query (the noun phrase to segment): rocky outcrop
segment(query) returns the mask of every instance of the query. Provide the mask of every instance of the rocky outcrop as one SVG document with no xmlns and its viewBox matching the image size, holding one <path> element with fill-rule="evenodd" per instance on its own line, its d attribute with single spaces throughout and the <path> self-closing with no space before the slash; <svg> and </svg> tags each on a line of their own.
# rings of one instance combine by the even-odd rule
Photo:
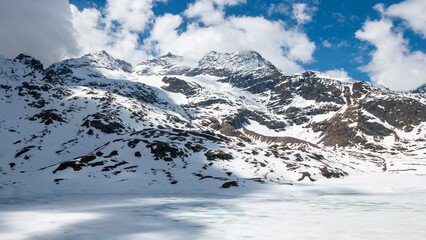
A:
<svg viewBox="0 0 426 240">
<path fill-rule="evenodd" d="M 64 123 L 66 122 L 63 118 L 58 112 L 57 114 L 57 110 L 53 109 L 48 109 L 50 110 L 44 110 L 37 114 L 36 114 L 30 118 L 29 119 L 29 120 L 34 121 L 40 120 L 40 123 L 44 123 L 45 125 L 49 125 L 55 122 L 59 122 Z"/>
<path fill-rule="evenodd" d="M 88 128 L 92 127 L 93 128 L 99 130 L 104 133 L 109 134 L 117 133 L 121 133 L 125 128 L 121 122 L 121 120 L 112 116 L 110 116 L 100 113 L 95 113 L 84 118 L 83 121 L 84 121 L 82 125 L 81 126 Z"/>
<path fill-rule="evenodd" d="M 262 135 L 253 131 L 248 130 L 244 128 L 243 129 L 243 133 L 250 138 L 259 141 L 270 143 L 275 143 L 283 145 L 287 145 L 291 144 L 298 145 L 310 145 L 308 146 L 319 147 L 314 144 L 307 141 L 306 141 L 292 137 L 284 137 L 268 136 Z"/>
<path fill-rule="evenodd" d="M 426 122 L 426 116 L 425 105 L 414 99 L 395 98 L 375 99 L 373 98 L 368 101 L 361 103 L 360 107 L 377 117 L 382 121 L 388 123 L 396 128 L 403 129 L 408 132 L 412 130 L 413 126 L 418 125 L 422 122 Z"/>
<path fill-rule="evenodd" d="M 199 85 L 195 86 L 191 86 L 190 84 L 183 80 L 179 79 L 175 77 L 164 77 L 161 81 L 168 84 L 168 86 L 161 87 L 166 91 L 177 93 L 181 93 L 188 96 L 194 95 L 197 93 L 197 89 L 201 88 Z"/>
<path fill-rule="evenodd" d="M 43 71 L 43 64 L 38 60 L 26 54 L 20 54 L 13 60 L 17 61 L 21 62 L 21 63 L 30 67 L 34 69 L 35 70 L 39 71 Z"/>
</svg>

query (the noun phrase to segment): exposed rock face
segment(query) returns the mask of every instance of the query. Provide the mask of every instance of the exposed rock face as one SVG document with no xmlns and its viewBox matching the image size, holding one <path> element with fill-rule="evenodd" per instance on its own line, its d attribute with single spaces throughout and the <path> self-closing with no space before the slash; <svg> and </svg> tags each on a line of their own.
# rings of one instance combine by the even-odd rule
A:
<svg viewBox="0 0 426 240">
<path fill-rule="evenodd" d="M 82 125 L 81 126 L 88 128 L 92 127 L 99 130 L 104 133 L 109 134 L 116 133 L 120 133 L 124 130 L 124 126 L 119 122 L 122 121 L 117 118 L 99 113 L 95 113 L 95 114 L 90 115 L 83 119 L 84 121 Z"/>
<path fill-rule="evenodd" d="M 369 98 L 370 101 L 362 102 L 360 107 L 377 117 L 382 121 L 386 122 L 395 127 L 401 129 L 411 130 L 413 126 L 418 125 L 426 120 L 426 116 L 425 105 L 420 102 L 421 101 L 415 99 L 397 98 L 389 97 L 391 98 L 379 99 L 375 99 Z"/>
<path fill-rule="evenodd" d="M 292 137 L 283 137 L 265 136 L 257 133 L 243 128 L 243 132 L 249 137 L 263 142 L 271 143 L 275 143 L 283 145 L 293 144 L 298 145 L 308 145 L 316 147 L 316 145 L 312 143 L 296 138 Z"/>
<path fill-rule="evenodd" d="M 18 61 L 25 65 L 26 65 L 38 71 L 43 71 L 43 66 L 40 61 L 28 55 L 24 54 L 19 54 L 15 59 L 15 61 Z"/>
<path fill-rule="evenodd" d="M 59 115 L 55 109 L 51 109 L 47 110 L 43 110 L 43 111 L 35 115 L 32 117 L 28 119 L 32 121 L 40 120 L 40 123 L 44 123 L 46 125 L 52 124 L 55 121 L 65 123 L 66 121 Z"/>
<path fill-rule="evenodd" d="M 151 153 L 153 153 L 155 158 L 155 160 L 162 159 L 166 161 L 173 161 L 173 159 L 178 157 L 178 156 L 182 157 L 184 154 L 184 152 L 180 150 L 176 147 L 164 142 L 159 141 L 155 141 L 154 143 L 146 145 L 151 149 Z"/>
<path fill-rule="evenodd" d="M 53 174 L 54 174 L 59 171 L 62 171 L 68 168 L 70 168 L 74 170 L 75 171 L 79 171 L 83 168 L 89 165 L 90 162 L 96 159 L 96 156 L 83 156 L 81 157 L 80 157 L 71 161 L 62 162 L 53 172 Z"/>
<path fill-rule="evenodd" d="M 233 156 L 231 154 L 223 152 L 224 151 L 209 151 L 205 153 L 205 155 L 207 158 L 207 160 L 218 160 L 216 159 L 224 160 L 228 160 L 233 159 Z"/>
<path fill-rule="evenodd" d="M 193 95 L 197 93 L 197 88 L 200 88 L 200 86 L 192 86 L 185 81 L 174 77 L 164 77 L 161 81 L 168 84 L 168 86 L 163 87 L 163 89 L 169 91 L 169 92 L 180 93 L 187 95 Z"/>
</svg>

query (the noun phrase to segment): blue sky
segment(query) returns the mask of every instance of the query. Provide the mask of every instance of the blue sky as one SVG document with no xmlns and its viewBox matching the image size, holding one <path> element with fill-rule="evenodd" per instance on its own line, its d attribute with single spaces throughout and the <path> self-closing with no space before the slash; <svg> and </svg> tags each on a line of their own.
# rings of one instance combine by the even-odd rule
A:
<svg viewBox="0 0 426 240">
<path fill-rule="evenodd" d="M 176 53 L 192 60 L 200 59 L 207 51 L 231 52 L 251 49 L 257 51 L 285 72 L 292 73 L 308 70 L 317 70 L 336 77 L 348 76 L 359 80 L 370 81 L 397 90 L 410 90 L 426 82 L 426 17 L 423 16 L 426 11 L 426 0 L 271 0 L 267 1 L 253 0 L 98 0 L 21 0 L 26 4 L 19 4 L 15 1 L 0 1 L 0 20 L 8 21 L 13 24 L 0 25 L 0 54 L 8 56 L 24 51 L 37 57 L 47 64 L 70 57 L 76 57 L 89 52 L 106 50 L 114 56 L 136 64 L 140 61 L 170 52 Z"/>
</svg>

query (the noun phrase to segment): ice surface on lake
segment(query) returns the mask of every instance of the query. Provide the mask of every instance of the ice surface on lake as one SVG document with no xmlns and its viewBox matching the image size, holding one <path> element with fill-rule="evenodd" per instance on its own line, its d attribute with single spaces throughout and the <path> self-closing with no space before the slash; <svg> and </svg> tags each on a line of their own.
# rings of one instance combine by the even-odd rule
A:
<svg viewBox="0 0 426 240">
<path fill-rule="evenodd" d="M 398 177 L 399 183 L 405 182 L 407 186 L 403 187 L 390 181 L 387 186 L 376 186 L 373 182 L 369 185 L 353 187 L 350 183 L 331 185 L 318 183 L 314 185 L 284 186 L 270 188 L 260 191 L 225 191 L 218 193 L 180 194 L 176 193 L 160 194 L 60 194 L 19 196 L 0 196 L 0 239 L 158 239 L 316 239 L 426 239 L 426 190 L 417 182 Z M 424 177 L 416 179 L 424 181 Z"/>
</svg>

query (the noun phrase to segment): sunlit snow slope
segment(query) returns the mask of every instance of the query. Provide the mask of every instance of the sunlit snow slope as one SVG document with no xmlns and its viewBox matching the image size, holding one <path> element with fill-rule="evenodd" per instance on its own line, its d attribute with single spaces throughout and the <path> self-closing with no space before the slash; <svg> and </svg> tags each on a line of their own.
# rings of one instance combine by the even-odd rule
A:
<svg viewBox="0 0 426 240">
<path fill-rule="evenodd" d="M 341 178 L 349 175 L 376 172 L 424 174 L 426 170 L 426 98 L 423 92 L 404 93 L 396 92 L 351 79 L 335 79 L 321 73 L 310 71 L 294 75 L 286 75 L 255 52 L 224 53 L 210 52 L 195 65 L 186 63 L 182 57 L 170 54 L 133 66 L 102 51 L 75 59 L 64 60 L 45 69 L 38 60 L 23 54 L 13 59 L 0 58 L 0 177 L 0 192 L 47 192 L 142 192 L 148 190 L 186 190 L 190 191 L 213 190 L 227 188 L 260 187 L 264 184 L 291 184 L 298 181 L 315 181 L 321 178 Z"/>
</svg>

